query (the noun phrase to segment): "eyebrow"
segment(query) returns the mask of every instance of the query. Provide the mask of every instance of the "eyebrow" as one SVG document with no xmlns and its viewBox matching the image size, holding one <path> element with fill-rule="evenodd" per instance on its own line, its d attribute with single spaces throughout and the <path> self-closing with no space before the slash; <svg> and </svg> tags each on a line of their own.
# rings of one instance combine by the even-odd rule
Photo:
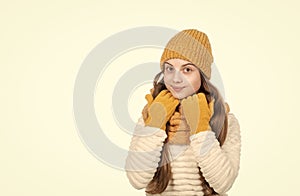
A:
<svg viewBox="0 0 300 196">
<path fill-rule="evenodd" d="M 190 65 L 195 66 L 197 66 L 195 64 L 191 63 L 187 63 L 180 66 L 183 67 Z M 173 65 L 167 62 L 164 62 L 167 64 L 173 66 Z"/>
</svg>

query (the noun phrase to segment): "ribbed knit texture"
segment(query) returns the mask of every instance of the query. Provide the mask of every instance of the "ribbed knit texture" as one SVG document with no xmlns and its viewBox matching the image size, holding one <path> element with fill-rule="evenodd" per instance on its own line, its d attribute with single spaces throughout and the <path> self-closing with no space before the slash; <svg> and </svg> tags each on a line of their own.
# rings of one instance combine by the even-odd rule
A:
<svg viewBox="0 0 300 196">
<path fill-rule="evenodd" d="M 190 138 L 189 140 L 190 134 L 190 130 L 189 125 L 188 125 L 184 115 L 183 114 L 182 107 L 183 106 L 179 105 L 179 112 L 177 112 L 178 117 L 172 122 L 179 121 L 177 126 L 172 128 L 171 126 L 171 122 L 172 118 L 170 120 L 170 126 L 167 126 L 168 132 L 168 143 L 171 144 L 181 144 L 179 145 L 185 144 L 189 144 L 190 142 Z M 174 115 L 173 116 L 174 118 Z"/>
<path fill-rule="evenodd" d="M 210 79 L 211 75 L 211 65 L 213 61 L 212 49 L 208 38 L 206 34 L 195 29 L 188 29 L 182 31 L 178 33 L 173 37 L 170 40 L 167 44 L 161 57 L 160 64 L 161 69 L 163 69 L 163 65 L 165 61 L 170 60 L 168 59 L 178 58 L 192 62 L 194 64 Z"/>
<path fill-rule="evenodd" d="M 171 195 L 182 195 L 186 196 L 193 195 L 203 195 L 200 177 L 198 167 L 200 167 L 204 177 L 219 195 L 225 196 L 227 191 L 231 188 L 238 174 L 239 169 L 241 142 L 239 123 L 233 114 L 229 112 L 228 117 L 229 126 L 226 139 L 222 147 L 220 147 L 213 131 L 206 131 L 190 136 L 191 141 L 189 145 L 178 145 L 170 144 L 171 161 L 172 173 L 173 175 L 166 190 L 161 194 L 155 194 L 160 196 Z M 146 188 L 147 184 L 151 181 L 157 168 L 161 153 L 163 142 L 167 136 L 164 130 L 158 130 L 157 128 L 145 127 L 141 117 L 137 125 L 129 148 L 130 150 L 126 162 L 126 173 L 129 180 L 133 187 L 140 189 Z M 150 196 L 152 194 L 145 194 Z"/>
</svg>

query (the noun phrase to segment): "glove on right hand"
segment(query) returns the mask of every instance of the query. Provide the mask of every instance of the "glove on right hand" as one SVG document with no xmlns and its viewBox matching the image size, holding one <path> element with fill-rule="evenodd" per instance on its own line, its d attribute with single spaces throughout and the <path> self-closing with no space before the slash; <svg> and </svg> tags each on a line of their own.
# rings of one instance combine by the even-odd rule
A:
<svg viewBox="0 0 300 196">
<path fill-rule="evenodd" d="M 165 130 L 166 128 L 166 123 L 168 122 L 172 115 L 175 111 L 176 107 L 179 103 L 179 100 L 173 97 L 173 95 L 167 90 L 162 90 L 152 102 L 148 108 L 147 115 L 148 113 L 147 118 L 145 121 L 145 125 L 148 126 L 160 128 L 160 129 Z"/>
<path fill-rule="evenodd" d="M 153 101 L 153 97 L 152 95 L 154 90 L 153 87 L 150 91 L 150 94 L 147 94 L 145 97 L 145 98 L 147 101 L 147 103 L 144 107 L 142 111 L 142 114 L 144 122 L 145 122 L 148 117 L 148 109 Z"/>
</svg>

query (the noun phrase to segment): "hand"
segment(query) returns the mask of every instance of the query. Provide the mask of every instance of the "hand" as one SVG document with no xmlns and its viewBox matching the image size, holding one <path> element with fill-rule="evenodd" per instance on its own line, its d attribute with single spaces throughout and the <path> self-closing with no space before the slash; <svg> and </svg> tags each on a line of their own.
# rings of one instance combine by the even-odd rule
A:
<svg viewBox="0 0 300 196">
<path fill-rule="evenodd" d="M 179 109 L 178 113 L 177 110 L 172 116 L 169 121 L 170 126 L 169 127 L 169 133 L 172 132 L 174 133 L 178 131 L 183 131 L 188 130 L 190 129 L 186 122 L 186 120 L 183 114 L 182 107 L 182 105 L 179 105 Z"/>
<path fill-rule="evenodd" d="M 148 117 L 148 109 L 153 101 L 152 92 L 153 94 L 154 89 L 153 87 L 150 91 L 150 94 L 147 94 L 145 97 L 145 98 L 147 101 L 147 103 L 144 107 L 142 111 L 143 120 L 144 120 L 145 122 Z"/>
<path fill-rule="evenodd" d="M 157 96 L 151 103 L 147 111 L 147 117 L 145 121 L 145 126 L 157 127 L 164 130 L 166 129 L 166 123 L 168 122 L 172 115 L 175 111 L 176 107 L 179 103 L 179 100 L 173 97 L 173 95 L 167 90 L 162 90 Z"/>
<path fill-rule="evenodd" d="M 213 115 L 214 99 L 208 104 L 205 96 L 204 93 L 198 93 L 183 99 L 181 103 L 183 108 L 183 112 L 186 118 L 186 120 L 189 126 L 190 126 L 191 134 L 196 134 L 203 131 L 210 130 L 211 130 L 211 128 L 209 122 L 212 115 Z"/>
</svg>

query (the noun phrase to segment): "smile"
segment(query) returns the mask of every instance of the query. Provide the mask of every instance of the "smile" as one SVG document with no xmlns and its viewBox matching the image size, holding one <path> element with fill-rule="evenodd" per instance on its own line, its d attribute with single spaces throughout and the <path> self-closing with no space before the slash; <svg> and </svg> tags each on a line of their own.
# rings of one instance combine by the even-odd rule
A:
<svg viewBox="0 0 300 196">
<path fill-rule="evenodd" d="M 180 92 L 184 87 L 171 86 L 174 91 L 176 92 Z"/>
</svg>

